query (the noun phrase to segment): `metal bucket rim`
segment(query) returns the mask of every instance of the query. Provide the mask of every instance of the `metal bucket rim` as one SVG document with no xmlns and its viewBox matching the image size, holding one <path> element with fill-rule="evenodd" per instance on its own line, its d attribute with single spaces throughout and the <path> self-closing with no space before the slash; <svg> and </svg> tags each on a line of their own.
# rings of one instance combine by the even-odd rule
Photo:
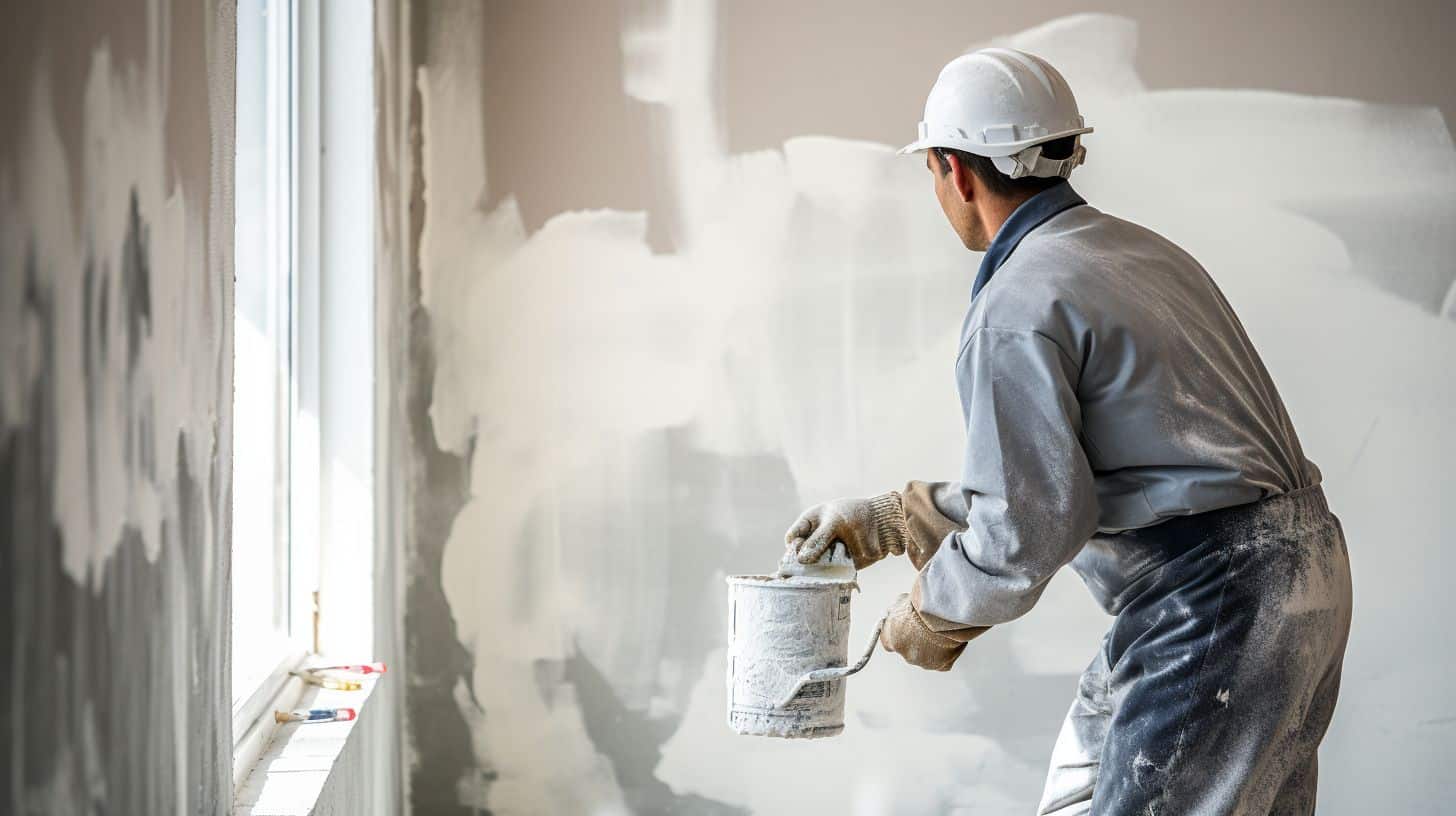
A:
<svg viewBox="0 0 1456 816">
<path fill-rule="evenodd" d="M 820 589 L 847 586 L 858 589 L 856 578 L 832 578 L 813 576 L 781 576 L 766 574 L 753 575 L 742 574 L 726 576 L 724 581 L 731 586 L 752 586 L 768 588 L 797 589 Z"/>
</svg>

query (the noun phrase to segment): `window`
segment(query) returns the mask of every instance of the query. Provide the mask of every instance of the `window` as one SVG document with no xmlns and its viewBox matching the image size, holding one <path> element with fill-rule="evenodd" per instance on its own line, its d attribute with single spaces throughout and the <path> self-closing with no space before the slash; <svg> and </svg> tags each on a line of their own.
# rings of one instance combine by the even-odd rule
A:
<svg viewBox="0 0 1456 816">
<path fill-rule="evenodd" d="M 240 784 L 273 732 L 272 710 L 292 707 L 302 687 L 288 676 L 314 650 L 348 663 L 373 659 L 374 321 L 374 104 L 372 6 L 362 0 L 238 0 L 237 19 L 232 566 L 232 685 L 235 782 Z"/>
</svg>

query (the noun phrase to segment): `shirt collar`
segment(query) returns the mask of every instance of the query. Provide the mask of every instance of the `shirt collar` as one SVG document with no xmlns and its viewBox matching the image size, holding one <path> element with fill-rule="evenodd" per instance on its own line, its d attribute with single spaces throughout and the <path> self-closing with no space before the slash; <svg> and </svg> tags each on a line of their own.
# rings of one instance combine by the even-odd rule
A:
<svg viewBox="0 0 1456 816">
<path fill-rule="evenodd" d="M 1085 200 L 1073 190 L 1068 182 L 1064 181 L 1036 194 L 1019 205 L 1001 226 L 984 255 L 972 291 L 972 299 L 976 296 L 1015 249 L 1026 234 L 1060 212 L 1072 207 L 1085 204 Z"/>
</svg>

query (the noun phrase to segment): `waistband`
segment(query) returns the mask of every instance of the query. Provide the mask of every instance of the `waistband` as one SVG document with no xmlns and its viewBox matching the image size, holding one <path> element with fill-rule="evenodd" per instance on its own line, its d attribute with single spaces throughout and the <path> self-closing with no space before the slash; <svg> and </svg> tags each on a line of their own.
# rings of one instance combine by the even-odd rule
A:
<svg viewBox="0 0 1456 816">
<path fill-rule="evenodd" d="M 1070 565 L 1082 578 L 1098 602 L 1111 614 L 1116 614 L 1136 592 L 1139 581 L 1167 562 L 1201 546 L 1221 547 L 1300 538 L 1334 521 L 1321 486 L 1316 484 L 1254 502 L 1186 516 L 1174 517 L 1149 527 L 1097 536 L 1090 540 Z"/>
<path fill-rule="evenodd" d="M 1283 494 L 1268 497 L 1255 502 L 1223 508 L 1196 514 L 1171 518 L 1152 526 L 1116 534 L 1114 538 L 1135 540 L 1154 545 L 1172 557 L 1209 541 L 1228 544 L 1243 543 L 1282 533 L 1296 535 L 1328 522 L 1331 515 L 1321 485 L 1315 484 Z"/>
</svg>

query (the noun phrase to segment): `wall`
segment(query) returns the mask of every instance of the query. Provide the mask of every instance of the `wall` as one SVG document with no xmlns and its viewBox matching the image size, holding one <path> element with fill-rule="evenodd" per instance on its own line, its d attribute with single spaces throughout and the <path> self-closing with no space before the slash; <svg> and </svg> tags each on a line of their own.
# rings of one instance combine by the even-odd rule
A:
<svg viewBox="0 0 1456 816">
<path fill-rule="evenodd" d="M 232 126 L 234 21 L 231 3 L 126 2 L 7 4 L 0 46 L 0 102 L 7 124 L 0 132 L 0 491 L 0 689 L 0 768 L 0 811 L 19 814 L 224 812 L 230 801 L 228 602 L 232 359 Z"/>
<path fill-rule="evenodd" d="M 1456 606 L 1444 589 L 1456 519 L 1446 495 L 1456 442 L 1447 407 L 1456 397 L 1455 247 L 1456 165 L 1439 49 L 1393 47 L 1450 32 L 1450 8 L 1398 14 L 1322 5 L 1317 15 L 1286 7 L 1119 3 L 1124 16 L 1084 15 L 1050 0 L 969 18 L 953 3 L 830 5 L 745 3 L 483 4 L 412 2 L 394 58 L 404 85 L 397 127 L 393 279 L 408 305 L 397 322 L 408 339 L 397 439 L 409 444 L 404 506 L 409 798 L 416 812 L 568 813 L 1023 812 L 1038 796 L 1049 750 L 1079 673 L 1108 623 L 1072 575 L 1058 576 L 1034 612 L 975 641 L 953 673 L 934 676 L 882 655 L 849 684 L 848 729 L 835 740 L 795 743 L 734 737 L 724 725 L 725 574 L 768 570 L 800 508 L 832 496 L 876 493 L 914 478 L 954 478 L 962 442 L 950 362 L 977 256 L 965 253 L 944 223 L 922 164 L 891 155 L 912 136 L 926 90 L 945 60 L 993 41 L 1043 53 L 1068 76 L 1096 133 L 1074 184 L 1094 205 L 1160 230 L 1203 260 L 1239 312 L 1275 377 L 1350 539 L 1358 603 L 1341 703 L 1322 755 L 1321 812 L 1429 811 L 1456 793 L 1441 761 L 1453 721 L 1442 681 L 1454 662 L 1437 647 Z M 862 574 L 852 643 L 913 576 L 907 563 L 888 563 Z"/>
</svg>

